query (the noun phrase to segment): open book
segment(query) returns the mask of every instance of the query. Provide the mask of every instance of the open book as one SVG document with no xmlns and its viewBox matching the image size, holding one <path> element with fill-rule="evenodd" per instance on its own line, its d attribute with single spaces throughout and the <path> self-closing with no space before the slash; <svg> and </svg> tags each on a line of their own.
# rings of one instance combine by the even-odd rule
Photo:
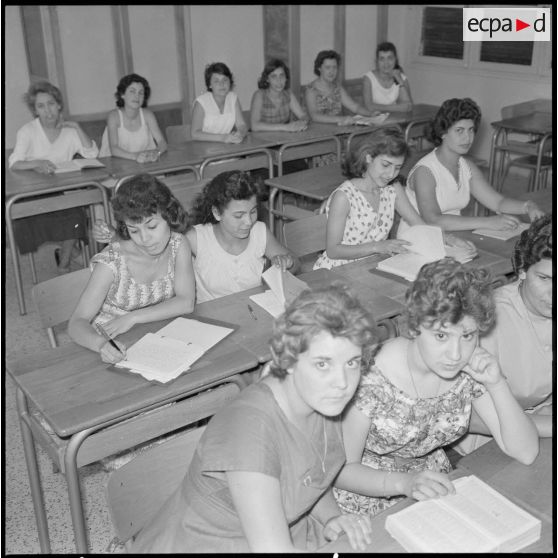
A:
<svg viewBox="0 0 558 558">
<path fill-rule="evenodd" d="M 530 225 L 527 223 L 520 223 L 515 229 L 507 230 L 496 230 L 480 228 L 472 231 L 475 234 L 492 238 L 503 240 L 505 241 L 509 239 L 520 235 L 524 231 L 528 229 Z"/>
<path fill-rule="evenodd" d="M 387 531 L 409 552 L 465 553 L 482 552 L 514 552 L 537 541 L 541 533 L 541 521 L 525 511 L 475 476 L 471 475 L 453 481 L 457 494 L 416 503 L 387 517 L 385 525 Z"/>
<path fill-rule="evenodd" d="M 364 126 L 379 125 L 385 121 L 389 115 L 389 113 L 380 113 L 369 117 L 361 115 L 356 115 L 354 119 L 355 124 Z"/>
<path fill-rule="evenodd" d="M 81 171 L 82 169 L 95 168 L 102 168 L 106 166 L 96 159 L 91 159 L 83 158 L 81 159 L 73 159 L 69 161 L 64 162 L 56 163 L 56 168 L 54 172 L 55 174 L 69 172 Z"/>
<path fill-rule="evenodd" d="M 250 296 L 251 299 L 274 317 L 277 317 L 283 313 L 285 306 L 301 292 L 309 288 L 307 284 L 287 271 L 282 272 L 277 266 L 272 266 L 261 276 L 268 285 L 270 289 L 262 293 Z"/>
<path fill-rule="evenodd" d="M 139 374 L 148 380 L 163 383 L 169 382 L 185 371 L 209 349 L 232 332 L 232 328 L 206 323 L 198 320 L 179 317 L 155 333 L 148 333 L 127 349 L 126 359 L 117 363 L 115 367 L 128 369 L 130 372 Z"/>
<path fill-rule="evenodd" d="M 450 256 L 463 263 L 472 259 L 471 255 L 465 250 L 450 246 L 444 246 L 442 231 L 439 227 L 427 225 L 417 225 L 408 228 L 401 234 L 400 239 L 406 240 L 412 244 L 408 248 L 409 252 L 395 255 L 378 263 L 377 269 L 400 276 L 410 281 L 414 281 L 421 268 L 424 264 Z"/>
</svg>

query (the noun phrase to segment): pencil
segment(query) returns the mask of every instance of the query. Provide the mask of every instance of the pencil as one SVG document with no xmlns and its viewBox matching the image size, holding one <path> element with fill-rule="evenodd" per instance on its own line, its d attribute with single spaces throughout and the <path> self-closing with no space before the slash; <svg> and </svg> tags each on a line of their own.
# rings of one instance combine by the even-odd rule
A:
<svg viewBox="0 0 558 558">
<path fill-rule="evenodd" d="M 257 319 L 258 319 L 253 310 L 253 309 L 250 304 L 247 304 L 248 309 L 250 314 L 253 319 L 257 321 Z"/>
<path fill-rule="evenodd" d="M 97 328 L 101 333 L 104 338 L 117 350 L 123 355 L 124 355 L 124 353 L 121 349 L 115 342 L 108 334 L 104 328 L 99 324 L 97 324 Z"/>
</svg>

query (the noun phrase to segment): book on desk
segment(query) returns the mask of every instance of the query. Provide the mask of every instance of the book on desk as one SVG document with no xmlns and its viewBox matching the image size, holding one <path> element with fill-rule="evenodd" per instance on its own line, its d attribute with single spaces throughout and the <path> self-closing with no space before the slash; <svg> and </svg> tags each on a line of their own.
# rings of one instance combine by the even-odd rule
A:
<svg viewBox="0 0 558 558">
<path fill-rule="evenodd" d="M 78 158 L 63 162 L 56 163 L 56 168 L 53 172 L 56 174 L 68 172 L 73 172 L 91 168 L 102 168 L 106 166 L 97 159 Z"/>
<path fill-rule="evenodd" d="M 510 239 L 520 235 L 531 226 L 527 223 L 520 223 L 515 229 L 503 230 L 498 230 L 479 228 L 472 231 L 475 234 L 488 237 L 506 241 Z"/>
<path fill-rule="evenodd" d="M 377 269 L 389 273 L 400 276 L 410 281 L 414 281 L 423 265 L 450 256 L 462 263 L 472 260 L 471 254 L 465 250 L 457 247 L 444 245 L 442 232 L 439 227 L 424 225 L 417 225 L 408 228 L 401 234 L 400 239 L 409 241 L 408 252 L 395 255 L 378 263 Z"/>
<path fill-rule="evenodd" d="M 470 475 L 453 481 L 457 494 L 418 502 L 386 518 L 385 529 L 409 552 L 444 552 L 449 553 L 514 552 L 539 540 L 541 533 L 541 521 L 518 506 L 474 475 Z"/>
<path fill-rule="evenodd" d="M 218 343 L 233 331 L 233 327 L 212 324 L 193 319 L 179 317 L 154 333 L 148 333 L 127 349 L 126 359 L 115 364 L 116 368 L 140 375 L 149 381 L 154 381 L 160 383 L 166 383 L 174 379 L 184 372 L 209 349 Z"/>
</svg>

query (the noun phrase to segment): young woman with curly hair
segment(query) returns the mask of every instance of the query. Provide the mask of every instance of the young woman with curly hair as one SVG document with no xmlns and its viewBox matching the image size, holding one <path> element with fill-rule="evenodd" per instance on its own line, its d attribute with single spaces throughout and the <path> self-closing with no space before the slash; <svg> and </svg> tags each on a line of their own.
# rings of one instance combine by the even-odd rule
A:
<svg viewBox="0 0 558 558">
<path fill-rule="evenodd" d="M 407 337 L 398 337 L 385 342 L 375 357 L 364 369 L 360 385 L 343 421 L 343 431 L 347 462 L 335 483 L 337 500 L 344 511 L 375 515 L 406 496 L 421 500 L 453 493 L 454 488 L 448 476 L 451 466 L 443 447 L 467 433 L 472 407 L 482 419 L 502 450 L 524 464 L 532 463 L 538 452 L 538 437 L 535 427 L 514 398 L 495 357 L 479 346 L 479 339 L 494 323 L 494 307 L 490 274 L 483 269 L 464 266 L 451 258 L 424 265 L 406 295 Z"/>
<path fill-rule="evenodd" d="M 120 351 L 114 348 L 95 326 L 101 325 L 111 337 L 124 333 L 137 323 L 145 323 L 173 317 L 191 312 L 194 306 L 195 294 L 195 284 L 190 247 L 184 233 L 187 227 L 187 216 L 180 203 L 163 183 L 150 174 L 140 174 L 129 179 L 120 186 L 111 200 L 117 225 L 118 234 L 103 251 L 95 255 L 91 260 L 92 273 L 88 283 L 69 322 L 69 334 L 75 342 L 99 353 L 103 361 L 113 363 L 125 357 L 125 348 L 119 341 Z"/>
<path fill-rule="evenodd" d="M 301 293 L 274 323 L 271 342 L 272 361 L 269 374 L 243 390 L 231 403 L 212 418 L 199 442 L 192 461 L 182 483 L 151 522 L 137 536 L 131 551 L 140 553 L 199 552 L 228 553 L 314 551 L 345 531 L 353 548 L 362 551 L 372 541 L 370 520 L 350 514 L 342 514 L 332 495 L 331 486 L 345 459 L 339 416 L 353 395 L 359 381 L 362 348 L 374 341 L 373 321 L 356 297 L 343 286 L 331 286 Z"/>
<path fill-rule="evenodd" d="M 515 247 L 512 261 L 517 279 L 495 290 L 496 318 L 495 326 L 481 341 L 482 346 L 497 358 L 514 397 L 536 425 L 540 437 L 552 437 L 553 407 L 552 403 L 553 385 L 553 336 L 552 325 L 553 303 L 553 233 L 552 216 L 546 215 L 533 222 L 528 230 L 523 232 Z M 491 439 L 489 430 L 474 412 L 469 429 L 470 433 L 455 448 L 462 453 L 468 453 Z"/>
<path fill-rule="evenodd" d="M 219 174 L 208 183 L 195 201 L 192 213 L 194 227 L 189 230 L 187 234 L 194 258 L 194 268 L 196 280 L 196 301 L 202 302 L 258 286 L 261 282 L 261 276 L 267 259 L 271 264 L 294 273 L 298 267 L 298 260 L 284 247 L 278 242 L 265 224 L 258 220 L 258 200 L 260 193 L 259 184 L 245 171 L 227 171 Z"/>
<path fill-rule="evenodd" d="M 489 184 L 477 166 L 466 156 L 472 145 L 480 123 L 481 111 L 477 104 L 469 98 L 454 98 L 444 101 L 431 123 L 428 138 L 436 147 L 416 163 L 409 173 L 407 181 L 407 194 L 411 203 L 418 211 L 427 224 L 436 225 L 447 231 L 471 230 L 479 227 L 497 230 L 515 229 L 520 222 L 514 215 L 526 214 L 532 220 L 544 214 L 532 200 L 526 202 L 505 197 Z M 496 214 L 489 216 L 462 216 L 461 212 L 469 203 L 471 196 Z M 410 225 L 402 220 L 399 227 L 399 234 Z"/>
</svg>

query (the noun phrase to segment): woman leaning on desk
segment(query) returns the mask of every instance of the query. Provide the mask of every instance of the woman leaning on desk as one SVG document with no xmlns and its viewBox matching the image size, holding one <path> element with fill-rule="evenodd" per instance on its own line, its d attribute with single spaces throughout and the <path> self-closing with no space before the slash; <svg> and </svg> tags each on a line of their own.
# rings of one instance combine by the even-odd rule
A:
<svg viewBox="0 0 558 558">
<path fill-rule="evenodd" d="M 233 74 L 226 64 L 216 61 L 205 68 L 204 76 L 207 92 L 197 97 L 194 102 L 192 114 L 192 123 L 191 132 L 193 140 L 232 143 L 238 143 L 242 142 L 248 130 L 242 114 L 241 106 L 236 93 L 232 90 L 234 86 Z"/>
<path fill-rule="evenodd" d="M 335 481 L 337 502 L 344 511 L 365 514 L 375 514 L 393 505 L 405 495 L 421 501 L 455 492 L 448 475 L 451 465 L 443 447 L 467 433 L 472 409 L 481 417 L 502 451 L 524 464 L 531 464 L 538 454 L 539 442 L 535 426 L 525 414 L 511 392 L 496 358 L 479 345 L 479 340 L 494 324 L 494 305 L 490 274 L 484 269 L 464 266 L 451 258 L 424 265 L 406 295 L 407 336 L 387 340 L 375 356 L 365 364 L 359 388 L 343 419 L 343 434 L 347 463 Z"/>
<path fill-rule="evenodd" d="M 228 553 L 314 551 L 344 531 L 354 549 L 363 551 L 372 539 L 369 519 L 341 513 L 332 495 L 331 484 L 345 461 L 339 415 L 352 396 L 359 382 L 362 347 L 373 341 L 373 323 L 356 297 L 340 285 L 301 293 L 274 323 L 271 341 L 272 360 L 269 373 L 245 389 L 230 403 L 211 419 L 199 442 L 191 463 L 181 484 L 150 522 L 139 532 L 131 551 L 143 553 Z"/>
<path fill-rule="evenodd" d="M 408 112 L 413 106 L 409 82 L 399 65 L 397 53 L 395 45 L 390 42 L 382 42 L 376 47 L 376 69 L 368 71 L 362 78 L 364 106 L 371 111 Z"/>
<path fill-rule="evenodd" d="M 516 280 L 495 290 L 496 320 L 494 328 L 482 339 L 481 344 L 498 359 L 513 395 L 535 424 L 540 437 L 552 437 L 553 407 L 552 403 L 553 381 L 553 338 L 552 325 L 553 303 L 553 233 L 552 216 L 546 215 L 533 222 L 528 230 L 523 232 L 515 247 L 512 259 Z M 455 448 L 462 453 L 468 453 L 490 440 L 490 433 L 474 411 L 469 430 L 480 435 L 468 434 Z"/>
<path fill-rule="evenodd" d="M 107 125 L 102 137 L 100 156 L 112 156 L 135 160 L 140 163 L 157 161 L 161 153 L 165 152 L 167 148 L 167 143 L 160 129 L 154 113 L 146 108 L 151 93 L 151 89 L 147 80 L 141 76 L 133 73 L 125 76 L 119 81 L 115 95 L 117 108 L 110 112 L 107 119 Z"/>
<path fill-rule="evenodd" d="M 278 59 L 271 59 L 266 64 L 258 81 L 258 89 L 253 95 L 251 105 L 251 131 L 277 131 L 296 132 L 306 130 L 308 122 L 308 116 L 290 89 L 290 73 L 286 64 Z M 293 114 L 297 119 L 292 119 Z"/>
<path fill-rule="evenodd" d="M 437 147 L 418 161 L 409 173 L 407 180 L 407 194 L 411 203 L 418 211 L 427 224 L 436 225 L 447 231 L 471 230 L 478 228 L 485 228 L 497 230 L 507 230 L 516 228 L 520 221 L 513 215 L 527 214 L 532 221 L 543 214 L 537 204 L 531 201 L 524 202 L 503 196 L 489 184 L 477 166 L 466 156 L 472 146 L 481 118 L 481 112 L 477 104 L 469 98 L 453 98 L 444 102 L 431 123 L 427 138 Z M 496 214 L 491 216 L 462 216 L 461 211 L 469 204 L 471 196 Z M 399 225 L 398 235 L 409 226 L 403 219 Z"/>
<path fill-rule="evenodd" d="M 24 97 L 24 101 L 35 118 L 18 130 L 14 149 L 9 158 L 9 168 L 13 170 L 31 170 L 44 174 L 53 174 L 57 163 L 69 162 L 77 153 L 85 158 L 95 158 L 99 153 L 94 141 L 88 137 L 77 122 L 65 120 L 62 113 L 64 103 L 61 92 L 57 87 L 47 81 L 32 83 Z M 87 225 L 86 214 L 82 208 L 74 208 L 16 220 L 14 224 L 16 240 L 21 253 L 35 252 L 45 241 L 61 241 L 61 249 L 55 253 L 59 273 L 69 273 L 72 251 L 77 251 L 76 239 L 87 239 Z"/>
</svg>

